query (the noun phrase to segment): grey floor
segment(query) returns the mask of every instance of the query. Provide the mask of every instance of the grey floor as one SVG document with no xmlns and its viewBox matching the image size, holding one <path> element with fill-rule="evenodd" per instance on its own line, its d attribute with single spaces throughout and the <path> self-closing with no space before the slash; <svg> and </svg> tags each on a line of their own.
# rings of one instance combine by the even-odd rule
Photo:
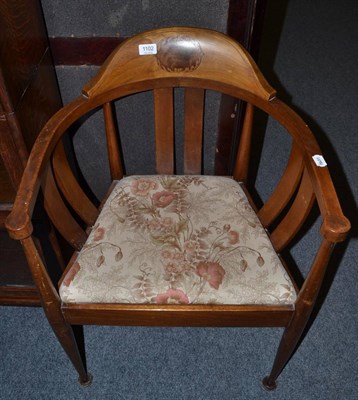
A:
<svg viewBox="0 0 358 400">
<path fill-rule="evenodd" d="M 269 394 L 260 387 L 260 380 L 269 371 L 281 333 L 281 329 L 183 329 L 86 327 L 88 366 L 94 377 L 92 386 L 84 390 L 77 385 L 75 372 L 57 342 L 45 319 L 41 309 L 0 307 L 0 399 L 9 399 L 245 399 L 358 399 L 357 304 L 355 295 L 357 286 L 357 239 L 352 237 L 347 246 L 340 246 L 330 270 L 323 294 L 328 293 L 312 326 L 298 350 L 280 377 L 278 390 Z M 276 0 L 270 3 L 272 24 L 266 26 L 260 63 L 265 73 L 278 89 L 280 94 L 302 113 L 317 135 L 337 186 L 346 215 L 356 220 L 357 176 L 358 79 L 357 74 L 358 50 L 358 2 L 351 0 L 290 0 L 284 14 L 281 10 L 286 1 Z M 292 258 L 302 260 L 302 271 L 307 270 L 313 249 L 317 244 L 317 222 L 306 239 L 292 248 Z M 258 180 L 263 198 L 271 186 L 270 178 L 260 174 Z M 276 163 L 275 146 L 265 154 L 265 163 Z M 273 124 L 269 123 L 269 129 L 276 140 L 281 140 Z M 272 44 L 274 38 L 279 38 L 277 49 Z M 279 21 L 284 15 L 282 31 Z"/>
</svg>

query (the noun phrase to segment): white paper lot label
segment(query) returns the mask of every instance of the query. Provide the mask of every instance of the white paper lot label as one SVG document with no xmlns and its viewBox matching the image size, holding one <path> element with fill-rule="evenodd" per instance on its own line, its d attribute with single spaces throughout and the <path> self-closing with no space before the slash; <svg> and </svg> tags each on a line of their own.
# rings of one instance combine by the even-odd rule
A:
<svg viewBox="0 0 358 400">
<path fill-rule="evenodd" d="M 146 55 L 157 54 L 157 45 L 152 43 L 150 44 L 142 44 L 138 45 L 139 53 L 139 55 Z"/>
<path fill-rule="evenodd" d="M 327 165 L 327 164 L 323 156 L 321 155 L 316 155 L 312 156 L 312 157 L 315 163 L 318 167 L 326 167 Z"/>
</svg>

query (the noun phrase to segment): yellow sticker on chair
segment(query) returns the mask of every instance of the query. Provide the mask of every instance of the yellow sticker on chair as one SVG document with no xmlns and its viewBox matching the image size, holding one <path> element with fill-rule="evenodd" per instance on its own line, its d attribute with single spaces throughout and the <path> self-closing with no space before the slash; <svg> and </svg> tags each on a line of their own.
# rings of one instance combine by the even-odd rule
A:
<svg viewBox="0 0 358 400">
<path fill-rule="evenodd" d="M 323 156 L 321 155 L 315 154 L 317 155 L 313 155 L 312 157 L 315 163 L 318 167 L 326 167 L 327 165 L 327 164 Z"/>
</svg>

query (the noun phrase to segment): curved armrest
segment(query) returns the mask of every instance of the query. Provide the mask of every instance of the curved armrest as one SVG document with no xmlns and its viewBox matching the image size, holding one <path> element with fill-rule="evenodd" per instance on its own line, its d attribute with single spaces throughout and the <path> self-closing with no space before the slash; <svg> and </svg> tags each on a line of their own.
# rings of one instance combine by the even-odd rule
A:
<svg viewBox="0 0 358 400">
<path fill-rule="evenodd" d="M 32 213 L 32 209 L 30 210 L 27 203 L 17 196 L 12 210 L 10 214 L 6 219 L 5 226 L 11 238 L 17 240 L 21 240 L 31 236 L 33 230 L 33 226 L 31 220 Z"/>
<path fill-rule="evenodd" d="M 321 228 L 321 235 L 331 242 L 341 242 L 346 238 L 347 234 L 351 228 L 350 221 L 343 215 L 334 215 L 328 214 L 323 218 L 323 222 Z"/>
<path fill-rule="evenodd" d="M 327 166 L 318 166 L 314 161 L 313 156 L 322 154 L 319 146 L 312 132 L 302 119 L 289 107 L 278 99 L 276 98 L 267 103 L 268 106 L 267 111 L 273 116 L 290 132 L 302 153 L 305 165 L 309 174 L 311 182 L 319 207 L 323 220 L 321 228 L 321 233 L 324 238 L 331 242 L 339 242 L 344 240 L 351 227 L 349 220 L 344 216 Z"/>
<path fill-rule="evenodd" d="M 13 239 L 20 240 L 27 238 L 32 234 L 33 228 L 31 221 L 32 215 L 38 192 L 52 152 L 58 141 L 66 130 L 89 106 L 88 101 L 82 97 L 80 97 L 58 111 L 44 126 L 35 142 L 21 180 L 12 211 L 6 220 L 5 225 L 10 235 Z"/>
</svg>

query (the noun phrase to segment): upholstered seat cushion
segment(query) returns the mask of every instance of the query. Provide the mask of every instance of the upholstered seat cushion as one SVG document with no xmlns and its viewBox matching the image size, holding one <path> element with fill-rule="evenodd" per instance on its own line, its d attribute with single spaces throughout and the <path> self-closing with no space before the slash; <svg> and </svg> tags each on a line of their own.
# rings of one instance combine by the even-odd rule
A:
<svg viewBox="0 0 358 400">
<path fill-rule="evenodd" d="M 68 303 L 154 303 L 239 304 L 293 304 L 296 297 L 294 288 L 271 243 L 239 184 L 230 178 L 207 176 L 131 176 L 118 181 L 103 207 L 99 217 L 77 258 L 65 275 L 60 285 L 61 300 Z"/>
</svg>

